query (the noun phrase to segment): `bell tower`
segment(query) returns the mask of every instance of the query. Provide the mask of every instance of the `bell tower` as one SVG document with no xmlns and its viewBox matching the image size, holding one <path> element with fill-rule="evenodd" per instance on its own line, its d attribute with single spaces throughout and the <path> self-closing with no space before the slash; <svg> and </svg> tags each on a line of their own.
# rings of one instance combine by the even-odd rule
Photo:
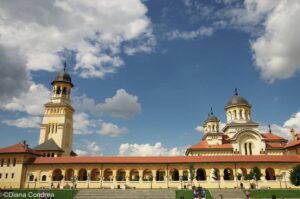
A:
<svg viewBox="0 0 300 199">
<path fill-rule="evenodd" d="M 74 110 L 71 104 L 71 91 L 73 86 L 72 81 L 70 75 L 66 71 L 66 64 L 65 62 L 64 70 L 58 73 L 54 80 L 52 82 L 52 94 L 51 101 L 45 105 L 45 110 L 40 132 L 39 144 L 35 149 L 48 153 L 46 152 L 52 151 L 56 151 L 56 153 L 50 153 L 55 156 L 67 156 L 71 155 L 72 150 L 73 134 L 73 114 Z"/>
</svg>

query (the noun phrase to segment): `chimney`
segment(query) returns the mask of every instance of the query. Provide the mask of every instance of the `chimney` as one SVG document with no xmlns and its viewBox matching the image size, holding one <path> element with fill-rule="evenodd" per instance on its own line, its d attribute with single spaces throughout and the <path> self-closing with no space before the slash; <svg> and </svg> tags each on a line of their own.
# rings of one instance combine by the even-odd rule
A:
<svg viewBox="0 0 300 199">
<path fill-rule="evenodd" d="M 290 133 L 291 137 L 291 141 L 297 140 L 295 139 L 296 137 L 294 128 L 291 128 Z"/>
</svg>

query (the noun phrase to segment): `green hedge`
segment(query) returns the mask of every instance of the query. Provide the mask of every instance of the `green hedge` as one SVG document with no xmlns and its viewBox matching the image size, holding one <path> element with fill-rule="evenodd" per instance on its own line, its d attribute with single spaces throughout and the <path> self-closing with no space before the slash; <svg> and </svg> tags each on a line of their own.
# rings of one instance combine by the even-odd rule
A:
<svg viewBox="0 0 300 199">
<path fill-rule="evenodd" d="M 300 196 L 300 190 L 296 189 L 269 189 L 267 190 L 250 190 L 251 196 L 251 198 L 270 198 L 273 196 L 271 195 L 276 195 L 277 198 L 285 197 L 288 198 L 299 198 Z"/>
<path fill-rule="evenodd" d="M 181 196 L 184 196 L 184 199 L 194 199 L 193 194 L 194 193 L 190 190 L 177 190 L 176 193 L 176 199 L 180 199 Z M 206 199 L 213 199 L 209 191 L 208 190 L 204 190 L 206 191 Z"/>
</svg>

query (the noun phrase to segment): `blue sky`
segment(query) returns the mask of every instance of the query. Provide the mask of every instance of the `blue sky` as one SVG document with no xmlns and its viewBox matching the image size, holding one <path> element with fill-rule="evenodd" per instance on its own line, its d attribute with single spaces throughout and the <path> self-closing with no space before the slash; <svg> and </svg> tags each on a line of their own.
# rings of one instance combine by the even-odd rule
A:
<svg viewBox="0 0 300 199">
<path fill-rule="evenodd" d="M 253 119 L 261 124 L 260 131 L 265 131 L 268 124 L 272 124 L 273 132 L 288 138 L 290 127 L 300 132 L 299 89 L 300 47 L 298 21 L 300 6 L 299 2 L 245 0 L 247 1 L 229 0 L 201 1 L 189 0 L 137 1 L 139 0 L 115 1 L 104 4 L 100 1 L 52 1 L 40 3 L 28 0 L 19 12 L 15 12 L 19 5 L 14 1 L 1 2 L 0 29 L 0 62 L 1 72 L 0 117 L 1 135 L 0 146 L 6 146 L 26 139 L 33 148 L 37 144 L 43 108 L 42 104 L 50 100 L 49 96 L 50 84 L 57 72 L 61 70 L 63 60 L 68 59 L 68 70 L 75 85 L 73 92 L 73 104 L 76 109 L 74 118 L 76 122 L 73 148 L 81 155 L 173 155 L 183 154 L 186 147 L 199 141 L 203 133 L 194 129 L 203 124 L 211 107 L 224 124 L 225 120 L 224 107 L 234 93 L 234 88 L 252 104 Z"/>
</svg>

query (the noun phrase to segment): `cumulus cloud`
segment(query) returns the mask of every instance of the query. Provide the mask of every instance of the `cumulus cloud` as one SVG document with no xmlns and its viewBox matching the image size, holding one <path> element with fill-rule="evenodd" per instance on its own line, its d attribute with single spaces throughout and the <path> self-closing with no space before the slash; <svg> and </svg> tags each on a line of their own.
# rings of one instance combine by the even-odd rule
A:
<svg viewBox="0 0 300 199">
<path fill-rule="evenodd" d="M 96 77 L 103 78 L 108 74 L 114 73 L 120 66 L 124 64 L 120 54 L 127 45 L 130 46 L 134 41 L 138 46 L 141 42 L 136 42 L 136 40 L 142 40 L 145 45 L 150 40 L 154 39 L 152 32 L 151 22 L 146 15 L 147 9 L 145 5 L 139 0 L 128 0 L 116 1 L 94 0 L 85 1 L 75 0 L 68 0 L 42 1 L 36 0 L 20 1 L 12 0 L 1 2 L 0 15 L 0 44 L 6 47 L 12 47 L 18 49 L 17 55 L 25 58 L 26 67 L 30 70 L 35 71 L 39 70 L 54 71 L 58 70 L 61 66 L 61 59 L 60 54 L 66 50 L 74 53 L 76 61 L 75 69 L 81 77 Z M 136 52 L 151 51 L 153 46 L 143 47 L 134 46 Z M 148 44 L 153 45 L 154 41 Z"/>
<path fill-rule="evenodd" d="M 12 99 L 8 101 L 1 101 L 0 104 L 0 109 L 10 111 L 16 111 L 25 112 L 31 115 L 41 115 L 44 111 L 44 107 L 43 105 L 50 99 L 51 93 L 46 87 L 41 84 L 36 84 L 32 82 L 30 82 L 31 84 L 28 91 L 26 92 L 21 93 L 18 97 L 12 97 Z"/>
<path fill-rule="evenodd" d="M 121 128 L 116 125 L 112 123 L 110 123 L 102 122 L 99 133 L 101 135 L 112 137 L 116 137 L 127 133 L 127 129 L 125 127 L 121 127 Z"/>
<path fill-rule="evenodd" d="M 125 89 L 120 89 L 118 90 L 117 90 L 115 95 L 111 98 L 107 98 L 103 104 L 98 104 L 98 109 L 102 112 L 111 116 L 123 118 L 128 118 L 133 116 L 141 112 L 141 107 L 139 103 L 138 102 L 138 97 L 133 95 L 128 94 Z"/>
<path fill-rule="evenodd" d="M 290 138 L 289 133 L 290 133 L 290 129 L 284 126 L 282 126 L 275 124 L 271 124 L 271 129 L 273 134 L 280 136 L 284 138 L 288 139 Z M 263 125 L 259 126 L 259 132 L 266 133 L 270 132 L 269 131 L 269 126 L 267 125 Z"/>
<path fill-rule="evenodd" d="M 102 120 L 98 121 L 97 120 L 90 118 L 90 116 L 89 115 L 83 112 L 78 112 L 80 113 L 75 113 L 73 118 L 74 120 L 73 124 L 74 126 L 74 133 L 77 134 L 91 134 L 97 130 L 94 130 L 98 128 L 101 121 Z"/>
<path fill-rule="evenodd" d="M 294 128 L 296 131 L 300 133 L 300 112 L 296 112 L 298 113 L 293 114 L 288 120 L 284 122 L 284 127 L 290 128 Z"/>
<path fill-rule="evenodd" d="M 10 126 L 14 126 L 20 128 L 39 128 L 41 123 L 41 117 L 23 117 L 13 120 L 9 120 L 7 119 L 3 121 L 1 122 Z"/>
<path fill-rule="evenodd" d="M 208 27 L 202 26 L 196 30 L 190 31 L 184 31 L 174 30 L 170 32 L 169 31 L 166 35 L 169 40 L 180 39 L 188 40 L 198 38 L 196 37 L 200 37 L 211 36 L 213 34 L 214 30 L 212 27 Z"/>
<path fill-rule="evenodd" d="M 253 52 L 253 56 L 255 61 L 258 68 L 261 72 L 263 78 L 268 80 L 281 79 L 289 78 L 290 77 L 300 70 L 300 40 L 299 36 L 300 32 L 300 21 L 298 20 L 300 17 L 300 2 L 296 0 L 287 1 L 285 0 L 283 1 L 279 1 L 276 6 L 273 10 L 268 16 L 264 24 L 264 33 L 254 40 L 251 45 Z M 256 1 L 259 2 L 264 2 L 262 1 Z"/>
<path fill-rule="evenodd" d="M 281 125 L 275 124 L 271 124 L 271 127 L 272 133 L 276 134 L 283 137 L 287 139 L 290 139 L 290 131 L 292 127 L 295 131 L 300 133 L 300 112 L 298 112 L 294 114 Z M 259 127 L 259 131 L 264 132 L 269 132 L 269 128 L 268 125 L 263 125 Z"/>
<path fill-rule="evenodd" d="M 88 111 L 94 114 L 99 115 L 108 115 L 114 117 L 124 118 L 128 118 L 132 117 L 141 112 L 141 106 L 138 101 L 138 97 L 127 93 L 125 89 L 119 89 L 113 97 L 105 99 L 105 101 L 106 102 L 97 104 L 94 99 L 92 99 L 84 95 L 82 96 L 76 97 L 74 100 L 74 107 L 79 110 Z"/>
<path fill-rule="evenodd" d="M 175 156 L 184 155 L 186 150 L 186 147 L 177 147 L 169 148 L 163 147 L 161 142 L 158 142 L 153 145 L 149 144 L 128 144 L 130 143 L 121 144 L 119 148 L 119 155 L 122 156 Z"/>
<path fill-rule="evenodd" d="M 86 155 L 93 156 L 101 156 L 104 154 L 100 151 L 102 151 L 102 148 L 98 145 L 97 144 L 95 141 L 90 141 L 86 140 L 81 144 L 80 145 L 81 147 L 75 150 L 75 153 L 79 155 L 80 156 L 88 156 Z"/>
<path fill-rule="evenodd" d="M 29 74 L 27 70 L 22 66 L 23 60 L 21 57 L 15 55 L 16 52 L 15 49 L 9 48 L 4 48 L 0 43 L 0 64 L 1 68 L 0 77 L 0 100 L 2 103 L 11 100 L 12 97 L 17 96 L 18 96 L 29 88 L 30 84 L 29 82 L 30 80 Z"/>
</svg>

